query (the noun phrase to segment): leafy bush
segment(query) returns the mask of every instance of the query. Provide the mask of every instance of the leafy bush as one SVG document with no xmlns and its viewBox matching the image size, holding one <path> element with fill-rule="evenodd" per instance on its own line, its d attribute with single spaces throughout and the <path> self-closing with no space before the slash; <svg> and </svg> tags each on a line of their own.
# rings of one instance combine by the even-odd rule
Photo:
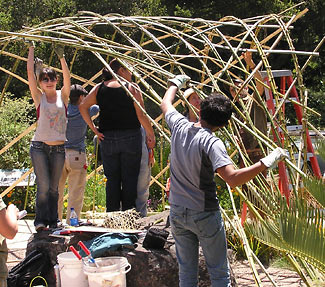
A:
<svg viewBox="0 0 325 287">
<path fill-rule="evenodd" d="M 0 146 L 4 147 L 30 126 L 34 121 L 32 115 L 34 110 L 34 105 L 30 104 L 28 99 L 26 97 L 19 99 L 12 99 L 12 94 L 7 93 L 0 109 L 1 118 L 0 125 Z M 31 162 L 29 152 L 30 141 L 33 133 L 31 132 L 16 143 L 0 156 L 0 169 L 19 169 L 31 167 Z"/>
<path fill-rule="evenodd" d="M 106 212 L 106 182 L 107 180 L 105 176 L 102 171 L 96 174 L 96 177 L 94 176 L 90 178 L 87 182 L 85 191 L 83 208 L 82 211 L 88 211 L 93 209 L 93 205 L 94 193 L 95 191 L 95 203 L 96 211 L 102 211 Z"/>
<path fill-rule="evenodd" d="M 13 95 L 9 93 L 6 93 L 1 107 L 0 108 L 1 119 L 0 124 L 0 146 L 4 147 L 8 144 L 29 127 L 34 121 L 33 116 L 34 106 L 30 104 L 28 98 L 26 97 L 19 99 L 13 99 Z M 10 170 L 15 169 L 27 169 L 31 167 L 31 162 L 29 154 L 30 141 L 33 134 L 33 131 L 25 136 L 12 146 L 0 156 L 0 169 L 6 169 Z M 16 187 L 14 190 L 10 191 L 4 199 L 6 204 L 13 203 L 20 209 L 24 209 L 27 187 Z M 35 204 L 35 188 L 31 186 L 28 193 L 26 210 L 33 213 Z M 8 187 L 0 187 L 0 192 L 4 191 Z"/>
</svg>

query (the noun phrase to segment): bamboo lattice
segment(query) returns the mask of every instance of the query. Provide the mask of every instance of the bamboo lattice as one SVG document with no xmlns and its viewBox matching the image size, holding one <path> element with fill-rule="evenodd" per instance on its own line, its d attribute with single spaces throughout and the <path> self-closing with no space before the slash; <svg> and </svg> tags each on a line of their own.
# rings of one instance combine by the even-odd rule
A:
<svg viewBox="0 0 325 287">
<path fill-rule="evenodd" d="M 22 55 L 16 55 L 6 51 L 12 43 L 26 39 L 47 44 L 63 44 L 71 55 L 70 68 L 73 80 L 81 83 L 85 87 L 92 86 L 99 81 L 100 72 L 103 66 L 107 66 L 108 61 L 113 57 L 120 59 L 123 65 L 130 69 L 140 85 L 144 97 L 153 104 L 159 105 L 167 85 L 167 80 L 174 75 L 184 73 L 191 77 L 191 84 L 203 99 L 214 90 L 227 94 L 230 86 L 235 87 L 233 80 L 240 76 L 244 78 L 246 83 L 250 86 L 251 92 L 256 91 L 256 84 L 253 80 L 254 74 L 259 69 L 264 70 L 269 80 L 269 86 L 265 85 L 265 89 L 271 91 L 279 107 L 288 96 L 290 89 L 284 95 L 280 93 L 272 73 L 272 66 L 269 60 L 270 55 L 286 54 L 293 59 L 295 71 L 294 80 L 299 92 L 300 102 L 305 112 L 314 112 L 305 105 L 306 99 L 305 89 L 302 75 L 307 63 L 299 61 L 299 56 L 318 56 L 318 52 L 295 51 L 289 31 L 293 29 L 292 24 L 305 14 L 308 10 L 304 10 L 297 15 L 287 17 L 280 14 L 256 17 L 244 20 L 229 16 L 216 21 L 173 17 L 143 17 L 115 15 L 107 15 L 103 16 L 89 12 L 80 12 L 77 16 L 54 19 L 32 28 L 26 28 L 19 32 L 0 31 L 1 55 L 13 60 L 13 68 L 10 72 L 1 67 L 1 71 L 7 75 L 7 81 L 1 92 L 1 103 L 12 77 L 28 84 L 24 77 L 23 68 L 17 69 L 19 61 L 27 61 Z M 98 72 L 89 79 L 73 73 L 76 59 L 79 53 L 86 50 L 92 52 L 93 58 L 89 62 L 94 62 L 98 67 Z M 228 130 L 230 137 L 237 134 L 238 126 L 247 127 L 251 133 L 255 134 L 261 142 L 269 148 L 274 148 L 275 144 L 270 136 L 261 134 L 253 125 L 250 119 L 244 123 L 234 117 L 232 128 Z M 276 124 L 285 130 L 285 117 L 279 108 L 274 116 L 268 113 L 268 118 L 272 125 Z M 252 72 L 246 67 L 241 54 L 246 51 L 251 51 L 257 64 L 256 68 Z M 162 117 L 147 114 L 152 123 L 161 134 L 168 140 L 169 134 L 161 125 Z M 237 112 L 246 119 L 248 115 L 243 105 L 242 110 Z M 245 152 L 237 143 L 232 142 L 243 156 Z M 179 98 L 188 103 L 180 93 Z M 288 134 L 285 142 L 291 142 Z M 281 50 L 277 48 L 281 40 Z M 0 152 L 4 152 L 8 148 L 4 147 Z M 292 168 L 300 165 L 293 163 Z M 8 147 L 14 144 L 8 142 Z M 79 56 L 78 61 L 83 61 Z M 176 105 L 182 101 L 178 100 Z"/>
<path fill-rule="evenodd" d="M 300 178 L 308 173 L 306 161 L 306 146 L 294 147 L 294 139 L 286 129 L 286 117 L 281 107 L 288 100 L 301 106 L 304 114 L 303 132 L 300 139 L 304 142 L 304 133 L 308 129 L 318 132 L 308 121 L 308 115 L 315 112 L 307 106 L 308 95 L 303 80 L 303 73 L 311 58 L 318 55 L 318 51 L 324 40 L 312 51 L 296 51 L 290 33 L 294 23 L 308 11 L 304 10 L 296 15 L 288 16 L 284 13 L 260 16 L 247 19 L 240 19 L 230 16 L 215 21 L 175 17 L 158 17 L 124 16 L 116 14 L 102 16 L 88 11 L 84 11 L 73 17 L 60 18 L 47 21 L 42 24 L 16 32 L 0 31 L 0 55 L 12 61 L 12 70 L 7 70 L 0 66 L 1 73 L 6 75 L 7 81 L 1 92 L 1 102 L 10 84 L 11 79 L 15 78 L 27 84 L 23 68 L 18 69 L 19 63 L 26 61 L 26 47 L 20 55 L 9 52 L 11 46 L 25 39 L 33 40 L 44 45 L 63 44 L 70 60 L 71 79 L 89 89 L 99 81 L 102 68 L 114 57 L 119 59 L 124 66 L 131 70 L 146 100 L 146 107 L 159 105 L 167 87 L 167 80 L 177 74 L 186 74 L 191 77 L 190 86 L 194 88 L 202 99 L 215 90 L 227 95 L 230 87 L 236 88 L 233 81 L 239 77 L 244 78 L 244 83 L 249 85 L 250 93 L 257 92 L 254 74 L 260 69 L 269 81 L 263 83 L 266 92 L 272 93 L 276 106 L 275 114 L 270 114 L 265 103 L 263 107 L 271 124 L 267 134 L 262 134 L 254 126 L 247 107 L 241 102 L 241 108 L 234 107 L 237 111 L 227 129 L 223 129 L 220 134 L 225 140 L 230 151 L 234 150 L 243 158 L 246 165 L 250 164 L 245 148 L 234 138 L 240 138 L 238 130 L 244 128 L 256 137 L 265 154 L 283 142 L 283 147 L 289 151 L 290 159 L 286 161 L 293 190 L 298 191 L 300 184 Z M 255 196 L 255 203 L 248 200 L 245 195 L 238 191 L 258 218 L 263 222 L 257 211 L 257 207 L 267 214 L 274 214 L 278 208 L 276 198 L 269 195 L 279 191 L 277 186 L 260 178 L 256 182 L 249 182 L 248 187 Z M 294 70 L 293 77 L 294 82 L 285 93 L 279 91 L 278 84 L 272 73 L 272 59 L 281 54 L 291 58 Z M 77 61 L 84 61 L 80 55 L 87 56 L 87 62 L 98 66 L 98 72 L 88 79 L 81 74 L 73 73 Z M 168 141 L 170 136 L 163 123 L 163 118 L 160 114 L 146 113 L 156 130 Z M 257 66 L 250 72 L 243 59 L 242 52 L 251 51 Z M 299 103 L 292 101 L 288 96 L 293 87 L 297 88 L 299 96 Z M 152 182 L 157 182 L 164 189 L 158 178 L 168 169 L 167 163 L 158 175 L 152 178 Z M 183 92 L 179 92 L 175 105 L 187 100 L 183 98 Z M 271 132 L 272 127 L 278 140 L 274 142 Z M 298 152 L 300 156 L 296 161 L 292 155 Z M 51 65 L 51 58 L 42 60 Z M 254 271 L 256 281 L 260 283 L 258 276 Z M 262 95 L 257 95 L 261 101 L 263 106 Z M 274 179 L 277 176 L 271 173 L 270 177 Z M 4 146 L 0 152 L 8 150 Z M 281 128 L 283 135 L 278 134 Z"/>
</svg>

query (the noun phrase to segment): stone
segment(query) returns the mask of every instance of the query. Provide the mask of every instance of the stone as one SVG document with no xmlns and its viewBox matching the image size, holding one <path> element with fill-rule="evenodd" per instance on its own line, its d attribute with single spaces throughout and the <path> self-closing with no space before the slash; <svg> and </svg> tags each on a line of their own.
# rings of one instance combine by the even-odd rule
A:
<svg viewBox="0 0 325 287">
<path fill-rule="evenodd" d="M 164 250 L 147 249 L 143 248 L 142 243 L 145 236 L 141 236 L 134 249 L 127 249 L 115 251 L 108 250 L 100 257 L 117 256 L 121 256 L 126 257 L 131 265 L 131 270 L 126 274 L 127 284 L 128 287 L 174 287 L 178 286 L 178 266 L 176 257 L 174 241 L 170 233 L 166 242 Z M 72 245 L 79 251 L 79 248 L 77 244 L 80 240 L 84 242 L 100 235 L 96 233 L 76 233 L 66 236 L 52 236 L 49 232 L 35 233 L 30 239 L 27 248 L 26 254 L 35 249 L 41 249 L 47 251 L 54 265 L 58 254 L 69 251 L 69 246 Z M 168 211 L 141 219 L 141 227 L 145 230 L 150 226 L 154 226 L 158 228 L 164 228 L 168 215 Z M 204 258 L 200 250 L 199 271 L 199 287 L 206 287 L 211 286 L 209 276 L 205 265 Z M 55 287 L 55 281 L 53 281 L 53 274 L 49 274 L 47 279 L 49 286 Z M 170 231 L 170 227 L 165 229 Z"/>
</svg>

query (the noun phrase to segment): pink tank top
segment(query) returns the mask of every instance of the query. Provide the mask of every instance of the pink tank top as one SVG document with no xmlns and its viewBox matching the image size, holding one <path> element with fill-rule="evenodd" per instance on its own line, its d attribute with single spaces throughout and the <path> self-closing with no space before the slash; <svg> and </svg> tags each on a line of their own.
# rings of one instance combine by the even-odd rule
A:
<svg viewBox="0 0 325 287">
<path fill-rule="evenodd" d="M 66 129 L 67 123 L 66 108 L 62 99 L 61 95 L 61 91 L 56 91 L 57 95 L 57 99 L 55 103 L 48 103 L 46 96 L 43 92 L 40 104 L 38 108 L 39 116 L 38 115 L 37 127 L 32 141 L 39 141 L 43 142 L 54 141 L 66 141 Z"/>
</svg>

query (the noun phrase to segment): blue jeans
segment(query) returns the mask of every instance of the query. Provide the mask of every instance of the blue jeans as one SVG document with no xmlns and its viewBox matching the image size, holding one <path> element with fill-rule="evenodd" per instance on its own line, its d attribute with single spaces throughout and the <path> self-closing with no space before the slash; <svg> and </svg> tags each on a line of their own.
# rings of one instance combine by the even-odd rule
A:
<svg viewBox="0 0 325 287">
<path fill-rule="evenodd" d="M 105 176 L 107 177 L 106 188 L 106 207 L 107 211 L 119 211 L 122 204 L 122 210 L 126 210 L 131 208 L 135 208 L 137 195 L 137 184 L 140 166 L 142 150 L 141 133 L 140 129 L 130 129 L 126 130 L 120 130 L 104 131 L 104 140 L 100 143 L 104 172 Z"/>
<path fill-rule="evenodd" d="M 179 266 L 179 287 L 194 287 L 198 286 L 198 271 L 199 245 L 201 245 L 211 281 L 211 286 L 216 287 L 230 287 L 230 277 L 227 256 L 227 247 L 224 226 L 220 211 L 201 212 L 170 204 L 170 220 L 172 233 L 175 240 L 176 254 Z"/>
<path fill-rule="evenodd" d="M 149 152 L 146 143 L 146 136 L 144 128 L 141 128 L 142 136 L 142 154 L 139 175 L 138 177 L 137 190 L 136 209 L 140 214 L 143 217 L 147 216 L 147 203 L 149 196 L 149 188 L 151 176 L 151 165 L 150 167 L 148 163 L 149 161 Z"/>
<path fill-rule="evenodd" d="M 30 148 L 30 154 L 36 177 L 37 190 L 36 199 L 36 215 L 34 223 L 35 226 L 41 224 L 45 226 L 49 225 L 51 227 L 56 226 L 58 217 L 58 185 L 64 164 L 65 158 L 65 152 L 64 145 L 57 145 L 51 146 L 39 141 L 32 141 Z"/>
</svg>

